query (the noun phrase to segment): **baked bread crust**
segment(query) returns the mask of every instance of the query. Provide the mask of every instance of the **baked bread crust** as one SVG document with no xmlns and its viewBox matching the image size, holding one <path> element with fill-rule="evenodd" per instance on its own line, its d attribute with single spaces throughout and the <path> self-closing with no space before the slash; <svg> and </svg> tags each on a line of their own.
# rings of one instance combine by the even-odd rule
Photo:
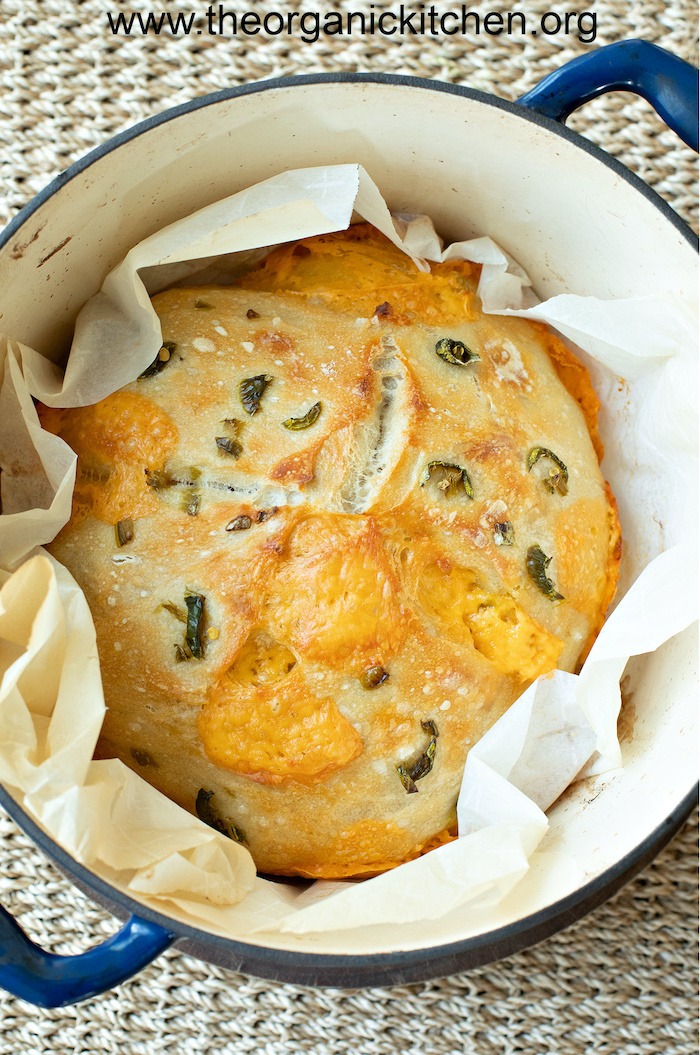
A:
<svg viewBox="0 0 700 1055">
<path fill-rule="evenodd" d="M 167 795 L 248 844 L 260 871 L 328 877 L 372 874 L 407 860 L 449 836 L 468 746 L 476 742 L 538 674 L 554 669 L 576 670 L 599 629 L 615 589 L 620 543 L 615 505 L 597 466 L 596 398 L 584 368 L 546 328 L 520 319 L 483 315 L 476 293 L 478 268 L 461 262 L 435 266 L 428 275 L 365 224 L 344 232 L 281 248 L 235 287 L 170 290 L 153 298 L 166 344 L 149 374 L 92 407 L 41 411 L 44 427 L 63 437 L 80 456 L 73 516 L 49 548 L 82 585 L 94 617 L 108 709 L 98 749 L 102 757 L 118 757 Z"/>
</svg>

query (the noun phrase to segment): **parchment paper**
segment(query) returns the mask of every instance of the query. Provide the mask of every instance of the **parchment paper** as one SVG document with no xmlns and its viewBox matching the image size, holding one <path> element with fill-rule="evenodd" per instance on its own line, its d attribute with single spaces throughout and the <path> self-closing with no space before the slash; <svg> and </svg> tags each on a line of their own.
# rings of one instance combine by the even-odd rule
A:
<svg viewBox="0 0 700 1055">
<path fill-rule="evenodd" d="M 535 851 L 547 828 L 546 810 L 575 777 L 620 766 L 616 727 L 620 703 L 619 679 L 629 656 L 651 651 L 696 619 L 695 545 L 696 457 L 694 309 L 671 289 L 653 297 L 605 302 L 569 293 L 538 305 L 526 274 L 486 236 L 443 248 L 427 217 L 391 217 L 377 187 L 359 165 L 344 165 L 287 172 L 199 211 L 150 237 L 133 249 L 79 314 L 66 373 L 34 351 L 9 339 L 0 341 L 0 495 L 0 584 L 0 777 L 39 824 L 80 861 L 121 890 L 185 922 L 230 936 L 314 933 L 436 918 L 462 905 L 490 920 L 501 904 L 524 911 L 569 889 L 577 862 Z M 625 551 L 617 603 L 579 676 L 557 671 L 532 685 L 469 754 L 458 805 L 460 839 L 381 876 L 362 882 L 319 882 L 306 890 L 257 878 L 250 854 L 172 803 L 118 761 L 91 761 L 104 710 L 94 629 L 84 597 L 69 573 L 41 549 L 69 518 L 76 458 L 60 439 L 42 432 L 30 396 L 56 407 L 94 403 L 135 378 L 152 362 L 163 340 L 148 296 L 176 282 L 229 281 L 276 243 L 346 228 L 355 216 L 370 221 L 425 269 L 428 261 L 461 257 L 483 264 L 479 292 L 486 311 L 526 315 L 549 323 L 582 350 L 604 404 L 601 429 L 608 453 L 602 467 L 620 505 Z M 663 541 L 654 521 L 664 517 Z"/>
</svg>

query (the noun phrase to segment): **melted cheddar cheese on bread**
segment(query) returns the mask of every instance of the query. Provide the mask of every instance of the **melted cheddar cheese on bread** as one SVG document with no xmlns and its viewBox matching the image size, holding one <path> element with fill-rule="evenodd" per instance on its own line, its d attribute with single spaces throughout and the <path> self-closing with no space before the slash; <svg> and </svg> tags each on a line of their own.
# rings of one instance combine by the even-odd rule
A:
<svg viewBox="0 0 700 1055">
<path fill-rule="evenodd" d="M 370 226 L 364 224 L 278 248 L 233 287 L 175 288 L 153 297 L 164 340 L 157 359 L 138 379 L 93 407 L 40 411 L 44 427 L 62 437 L 79 455 L 72 519 L 49 548 L 83 587 L 94 617 L 108 709 L 99 745 L 100 757 L 118 757 L 164 793 L 232 838 L 246 842 L 261 872 L 332 878 L 377 874 L 453 838 L 457 797 L 467 752 L 533 680 L 555 668 L 577 671 L 600 628 L 616 585 L 620 536 L 615 504 L 598 467 L 597 400 L 584 367 L 546 327 L 525 320 L 483 314 L 477 294 L 479 267 L 463 262 L 436 264 L 426 273 Z"/>
</svg>

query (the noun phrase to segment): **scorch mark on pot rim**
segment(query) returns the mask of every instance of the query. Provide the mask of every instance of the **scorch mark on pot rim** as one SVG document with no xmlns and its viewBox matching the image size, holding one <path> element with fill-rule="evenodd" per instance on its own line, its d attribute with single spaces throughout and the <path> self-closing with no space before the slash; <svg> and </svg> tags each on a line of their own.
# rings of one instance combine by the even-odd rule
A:
<svg viewBox="0 0 700 1055">
<path fill-rule="evenodd" d="M 72 240 L 72 236 L 68 236 L 38 262 L 37 267 L 38 269 L 42 266 L 56 254 L 61 250 Z"/>
</svg>

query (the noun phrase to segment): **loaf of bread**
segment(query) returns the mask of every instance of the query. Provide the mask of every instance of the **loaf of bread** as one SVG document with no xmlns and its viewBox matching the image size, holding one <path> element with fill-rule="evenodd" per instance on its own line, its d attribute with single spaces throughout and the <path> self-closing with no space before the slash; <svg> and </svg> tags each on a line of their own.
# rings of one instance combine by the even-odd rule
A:
<svg viewBox="0 0 700 1055">
<path fill-rule="evenodd" d="M 164 341 L 156 361 L 136 380 L 96 405 L 72 410 L 40 410 L 44 427 L 64 438 L 79 456 L 72 519 L 49 548 L 82 585 L 95 620 L 107 707 L 99 756 L 119 758 L 169 797 L 250 849 L 260 872 L 331 878 L 370 875 L 395 866 L 454 836 L 455 808 L 467 752 L 534 679 L 556 667 L 575 672 L 593 642 L 615 589 L 621 543 L 615 505 L 599 469 L 595 395 L 583 365 L 545 327 L 525 320 L 483 314 L 476 292 L 479 268 L 464 262 L 440 263 L 427 274 L 367 224 L 342 233 L 312 238 L 276 250 L 233 287 L 174 288 L 153 298 Z"/>
</svg>

